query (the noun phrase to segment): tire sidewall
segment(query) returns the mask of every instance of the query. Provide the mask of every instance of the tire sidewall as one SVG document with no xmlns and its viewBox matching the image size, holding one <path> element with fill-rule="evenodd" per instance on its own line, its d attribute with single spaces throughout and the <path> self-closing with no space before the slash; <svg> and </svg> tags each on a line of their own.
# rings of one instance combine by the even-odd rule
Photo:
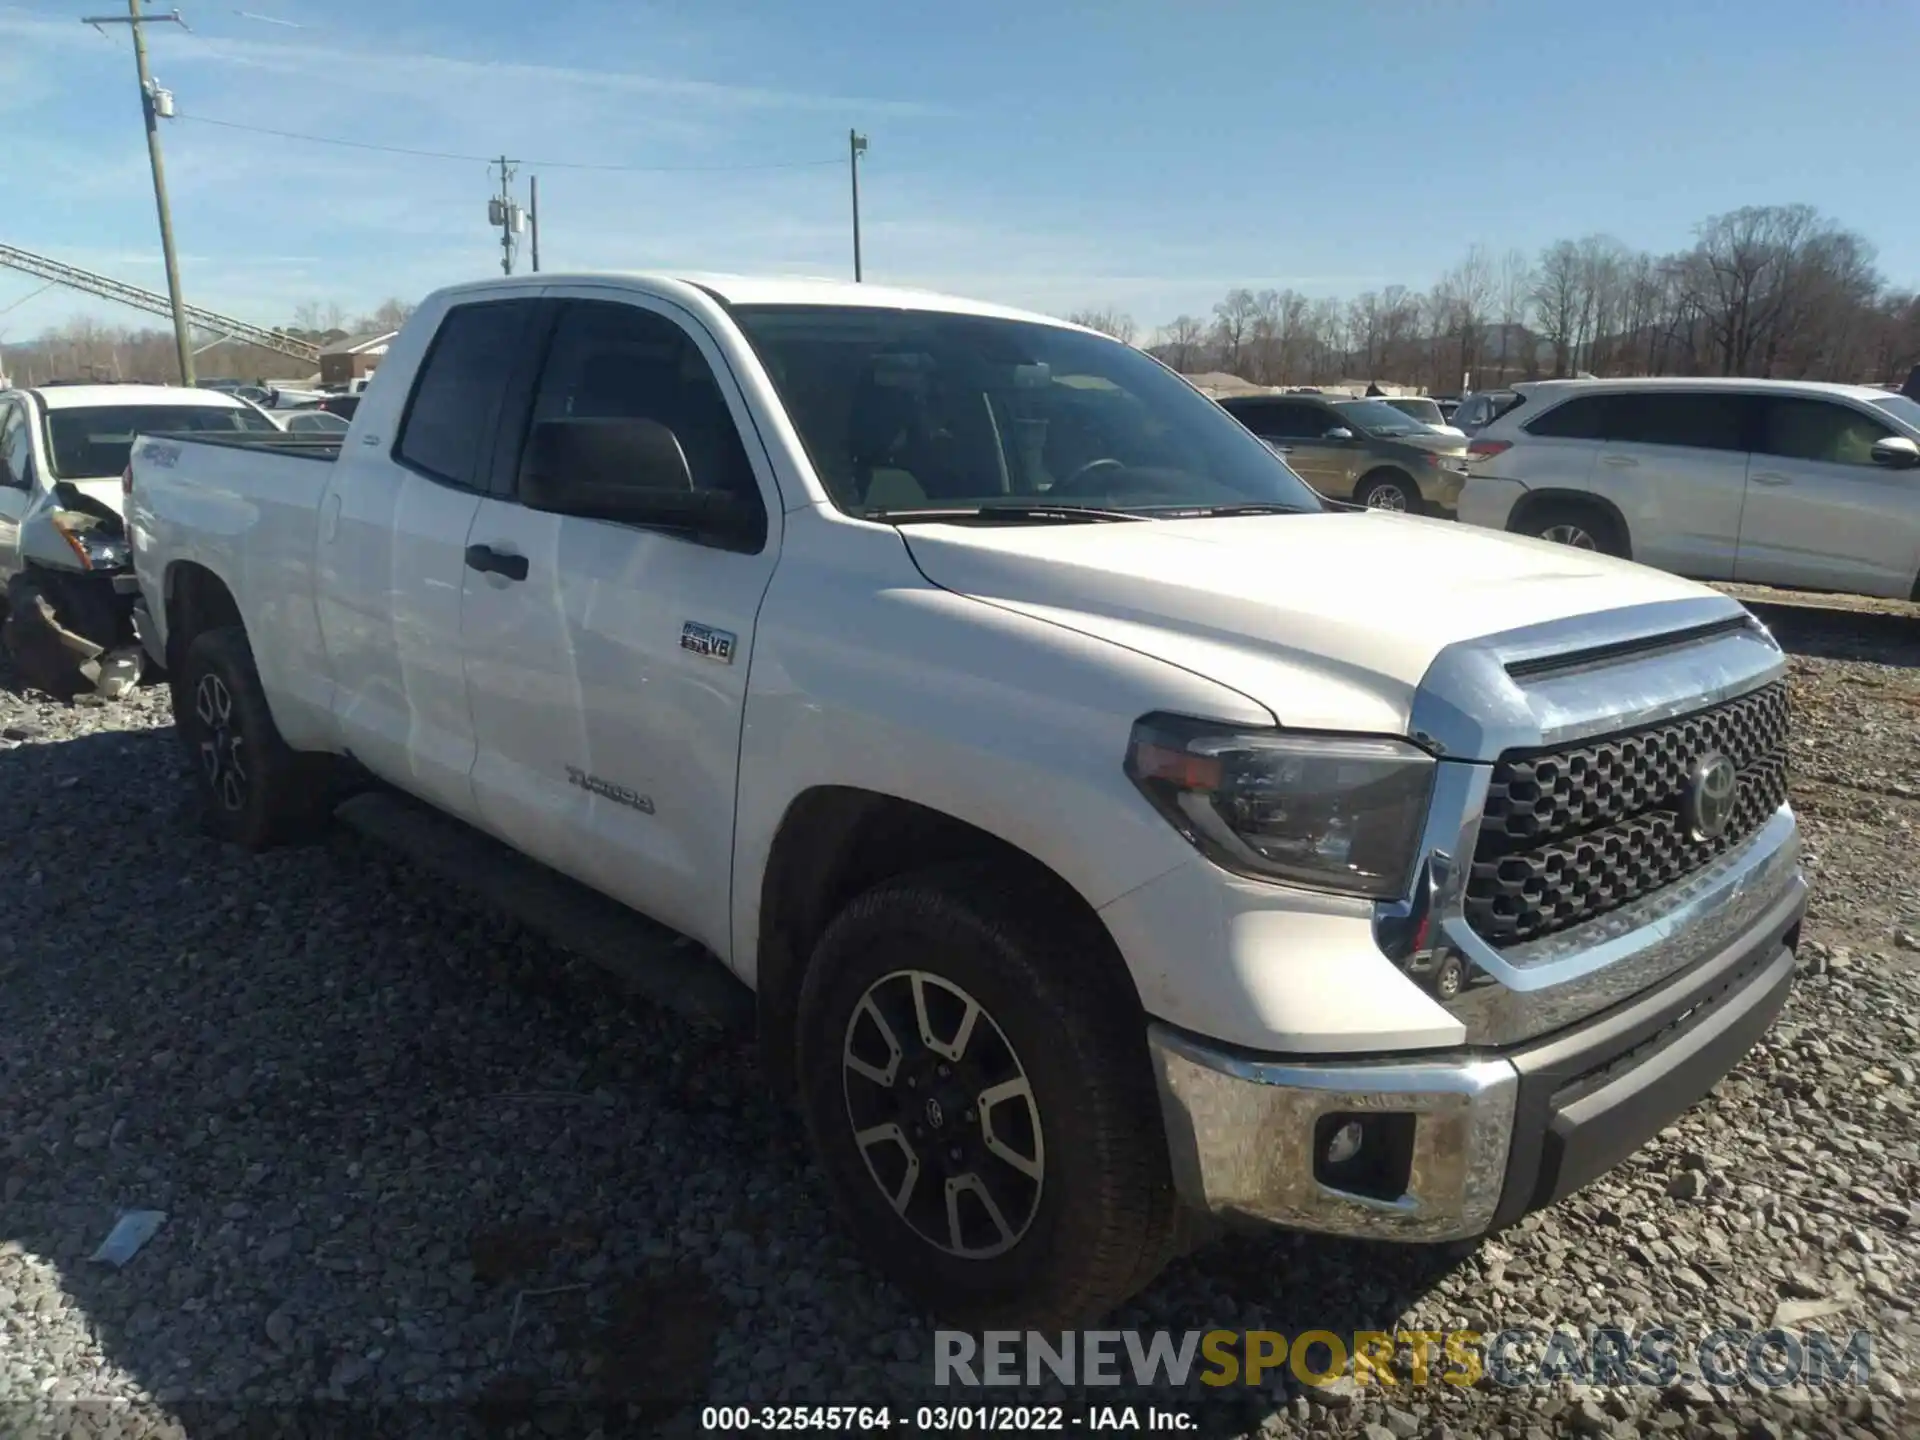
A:
<svg viewBox="0 0 1920 1440">
<path fill-rule="evenodd" d="M 1059 1023 L 1060 1005 L 1036 993 L 1004 936 L 936 893 L 882 888 L 855 902 L 827 929 L 803 985 L 799 1017 L 799 1066 L 802 1106 L 815 1153 L 856 1233 L 900 1286 L 929 1309 L 960 1317 L 1011 1306 L 1068 1288 L 1091 1227 L 1074 1222 L 1094 1217 L 1103 1204 L 1097 1181 L 1104 1160 L 1098 1136 L 1099 1098 L 1085 1078 L 1099 1061 L 1075 1025 Z M 897 1215 L 870 1174 L 854 1140 L 843 1087 L 842 1047 L 848 1018 L 870 985 L 887 974 L 908 969 L 932 973 L 962 986 L 985 1010 L 1007 1038 L 1033 1087 L 1045 1153 L 1041 1200 L 1030 1228 L 1010 1250 L 989 1260 L 966 1260 L 935 1248 Z"/>
<path fill-rule="evenodd" d="M 245 639 L 224 630 L 204 633 L 191 642 L 180 670 L 175 673 L 176 723 L 193 769 L 193 783 L 202 807 L 205 826 L 217 838 L 252 848 L 271 843 L 274 827 L 273 792 L 281 743 L 265 703 Z M 246 780 L 244 803 L 238 810 L 229 808 L 209 784 L 199 749 L 206 730 L 195 709 L 201 680 L 209 674 L 218 678 L 231 696 L 233 725 L 241 741 Z"/>
</svg>

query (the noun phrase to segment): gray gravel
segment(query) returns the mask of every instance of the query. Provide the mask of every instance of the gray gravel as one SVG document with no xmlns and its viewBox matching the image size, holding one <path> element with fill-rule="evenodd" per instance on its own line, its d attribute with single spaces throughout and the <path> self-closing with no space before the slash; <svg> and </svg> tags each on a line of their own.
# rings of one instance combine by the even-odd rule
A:
<svg viewBox="0 0 1920 1440">
<path fill-rule="evenodd" d="M 377 1433 L 364 1403 L 410 1401 L 378 1418 L 379 1433 L 692 1433 L 705 1403 L 913 1404 L 1020 1397 L 929 1392 L 931 1333 L 838 1233 L 791 1116 L 764 1097 L 750 1047 L 646 1007 L 599 973 L 441 894 L 413 871 L 341 834 L 316 847 L 246 858 L 198 835 L 161 690 L 106 707 L 67 707 L 21 691 L 0 671 L 0 1313 L 0 1434 L 218 1434 L 239 1421 L 301 1433 Z M 1284 1236 L 1227 1238 L 1174 1265 L 1113 1327 L 1332 1329 L 1666 1324 L 1693 1341 L 1720 1327 L 1869 1327 L 1875 1338 L 1873 1386 L 1818 1396 L 1679 1380 L 1664 1389 L 1309 1390 L 1284 1379 L 1257 1391 L 1064 1396 L 1188 1410 L 1212 1433 L 1425 1436 L 1915 1434 L 1920 1355 L 1912 1311 L 1920 1288 L 1920 619 L 1769 610 L 1792 648 L 1801 751 L 1796 786 L 1817 885 L 1800 985 L 1780 1026 L 1715 1094 L 1614 1175 L 1463 1258 Z M 161 1231 L 123 1270 L 87 1259 L 124 1209 L 165 1210 Z"/>
</svg>

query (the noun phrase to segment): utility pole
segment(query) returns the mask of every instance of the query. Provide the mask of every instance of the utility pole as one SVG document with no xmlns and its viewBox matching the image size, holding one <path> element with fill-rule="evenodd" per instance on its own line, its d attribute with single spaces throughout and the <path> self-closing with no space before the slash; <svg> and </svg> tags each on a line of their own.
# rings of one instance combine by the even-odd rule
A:
<svg viewBox="0 0 1920 1440">
<path fill-rule="evenodd" d="M 128 16 L 83 17 L 83 22 L 101 31 L 106 24 L 126 24 L 132 33 L 173 324 L 181 383 L 190 387 L 195 381 L 189 326 L 183 306 L 177 257 L 165 181 L 163 160 L 157 121 L 173 115 L 172 95 L 156 86 L 150 73 L 144 26 L 148 23 L 173 23 L 187 28 L 177 9 L 166 15 L 143 16 L 140 0 L 128 0 Z"/>
<path fill-rule="evenodd" d="M 529 181 L 530 189 L 529 222 L 531 245 L 531 271 L 538 274 L 540 268 L 539 247 L 539 221 L 537 176 L 531 176 Z"/>
<path fill-rule="evenodd" d="M 849 129 L 849 156 L 852 204 L 854 275 L 856 283 L 862 280 L 858 162 L 867 149 L 867 138 Z"/>
<path fill-rule="evenodd" d="M 503 274 L 511 276 L 514 253 L 514 239 L 525 227 L 525 213 L 512 199 L 511 182 L 517 171 L 516 163 L 503 154 L 496 162 L 500 176 L 500 194 L 489 201 L 489 223 L 501 229 L 502 266 Z"/>
</svg>

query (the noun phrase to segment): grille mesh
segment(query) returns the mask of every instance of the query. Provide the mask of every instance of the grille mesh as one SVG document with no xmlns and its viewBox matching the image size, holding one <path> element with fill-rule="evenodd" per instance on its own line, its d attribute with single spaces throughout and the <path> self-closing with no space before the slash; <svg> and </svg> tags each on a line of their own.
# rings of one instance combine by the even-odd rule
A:
<svg viewBox="0 0 1920 1440">
<path fill-rule="evenodd" d="M 1573 747 L 1510 753 L 1495 766 L 1464 904 L 1467 921 L 1488 942 L 1500 948 L 1564 930 L 1676 882 L 1755 833 L 1786 799 L 1789 710 L 1785 682 L 1778 682 L 1731 702 L 1665 723 Z M 1740 774 L 1733 816 L 1723 835 L 1710 840 L 1693 839 L 1680 813 L 1689 773 L 1702 757 L 1716 751 L 1728 756 Z"/>
</svg>

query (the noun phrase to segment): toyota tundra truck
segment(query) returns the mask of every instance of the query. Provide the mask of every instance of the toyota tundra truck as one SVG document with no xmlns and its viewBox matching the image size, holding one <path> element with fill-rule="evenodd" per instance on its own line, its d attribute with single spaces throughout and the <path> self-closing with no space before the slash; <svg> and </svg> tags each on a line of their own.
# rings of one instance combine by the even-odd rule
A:
<svg viewBox="0 0 1920 1440">
<path fill-rule="evenodd" d="M 455 287 L 431 295 L 398 335 L 342 438 L 293 446 L 243 434 L 140 437 L 124 483 L 144 637 L 165 669 L 211 831 L 256 848 L 350 818 L 480 899 L 517 910 L 687 1012 L 755 1023 L 768 1081 L 796 1110 L 853 1237 L 883 1272 L 928 1308 L 963 1325 L 1069 1326 L 1117 1306 L 1195 1235 L 1234 1221 L 1401 1242 L 1468 1242 L 1562 1198 L 1633 1153 L 1740 1062 L 1787 1000 L 1806 895 L 1787 791 L 1788 699 L 1782 650 L 1735 600 L 1653 569 L 1523 538 L 1324 502 L 1241 424 L 1140 349 L 1053 319 L 925 293 L 809 280 L 540 274 Z"/>
</svg>

